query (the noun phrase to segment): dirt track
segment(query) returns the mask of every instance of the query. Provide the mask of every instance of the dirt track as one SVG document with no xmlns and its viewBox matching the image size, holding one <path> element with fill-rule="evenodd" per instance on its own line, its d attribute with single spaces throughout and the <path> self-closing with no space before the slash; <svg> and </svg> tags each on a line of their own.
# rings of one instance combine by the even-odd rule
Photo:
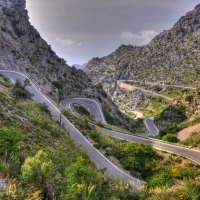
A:
<svg viewBox="0 0 200 200">
<path fill-rule="evenodd" d="M 177 137 L 181 140 L 183 140 L 187 138 L 192 134 L 198 132 L 200 132 L 200 123 L 198 124 L 197 124 L 193 126 L 186 128 L 181 131 L 177 133 Z"/>
</svg>

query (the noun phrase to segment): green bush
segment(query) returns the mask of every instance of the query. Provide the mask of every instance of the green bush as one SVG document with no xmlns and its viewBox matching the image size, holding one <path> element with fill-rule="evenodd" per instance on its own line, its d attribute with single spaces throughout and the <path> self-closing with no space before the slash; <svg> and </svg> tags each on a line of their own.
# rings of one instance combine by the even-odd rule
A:
<svg viewBox="0 0 200 200">
<path fill-rule="evenodd" d="M 188 94 L 185 98 L 185 100 L 191 103 L 195 96 L 191 94 L 189 96 Z"/>
<path fill-rule="evenodd" d="M 59 81 L 53 81 L 52 84 L 53 85 L 58 89 L 61 90 L 63 89 L 63 84 Z"/>
<path fill-rule="evenodd" d="M 166 171 L 161 171 L 161 172 L 157 174 L 147 181 L 147 186 L 149 187 L 164 186 L 168 186 L 172 184 L 172 176 L 170 172 Z"/>
<path fill-rule="evenodd" d="M 42 187 L 43 189 L 46 185 L 48 180 L 49 182 L 51 178 L 53 170 L 53 165 L 52 161 L 48 158 L 48 156 L 44 151 L 40 150 L 41 151 L 38 151 L 36 155 L 32 157 L 28 157 L 26 158 L 24 163 L 22 166 L 21 170 L 22 174 L 22 178 L 24 182 L 24 183 L 33 184 L 37 187 L 40 188 Z"/>
<path fill-rule="evenodd" d="M 191 170 L 187 165 L 186 167 L 182 167 L 178 168 L 177 172 L 174 174 L 175 177 L 179 179 L 187 179 L 187 180 L 191 179 L 195 179 L 195 178 L 198 174 L 198 172 L 194 170 Z"/>
<path fill-rule="evenodd" d="M 5 77 L 4 76 L 0 74 L 0 84 L 2 84 L 4 86 L 9 88 L 9 87 L 13 86 L 13 84 L 10 80 L 9 78 Z"/>
<path fill-rule="evenodd" d="M 179 129 L 178 124 L 174 122 L 174 123 L 171 124 L 165 127 L 160 130 L 159 135 L 162 137 L 166 135 L 168 133 L 175 133 L 179 131 Z"/>
<path fill-rule="evenodd" d="M 20 173 L 21 167 L 21 161 L 18 155 L 14 153 L 12 153 L 9 157 L 9 159 L 5 160 L 0 160 L 0 172 L 5 175 L 10 174 L 12 176 L 18 177 Z"/>
<path fill-rule="evenodd" d="M 95 84 L 95 87 L 100 94 L 105 98 L 107 97 L 107 94 L 104 90 L 102 85 L 101 84 L 97 84 L 96 86 Z"/>
<path fill-rule="evenodd" d="M 16 151 L 18 144 L 22 139 L 23 138 L 21 132 L 20 133 L 17 129 L 13 128 L 0 128 L 0 154 L 4 154 L 7 158 L 7 154 L 11 154 L 12 152 Z"/>
<path fill-rule="evenodd" d="M 36 103 L 36 105 L 39 109 L 41 111 L 50 115 L 51 114 L 50 110 L 49 110 L 47 105 L 42 103 Z"/>
<path fill-rule="evenodd" d="M 185 116 L 185 112 L 186 108 L 185 105 L 179 104 L 181 105 L 174 105 L 172 106 L 172 110 L 173 110 L 178 114 L 183 116 L 184 118 Z"/>
<path fill-rule="evenodd" d="M 138 144 L 129 142 L 120 142 L 114 149 L 114 157 L 115 155 L 117 159 L 119 159 L 123 166 L 128 170 L 135 176 L 139 177 L 140 178 L 144 178 L 144 179 L 152 175 L 153 171 L 153 169 L 154 161 L 159 159 L 159 155 L 156 152 L 152 147 L 151 145 L 148 145 L 141 143 Z"/>
<path fill-rule="evenodd" d="M 128 191 L 120 191 L 120 194 L 118 196 L 119 199 L 124 200 L 142 200 L 143 198 L 142 197 L 142 193 L 140 193 L 136 191 L 133 192 L 132 190 L 132 192 Z"/>
<path fill-rule="evenodd" d="M 65 200 L 77 199 L 88 200 L 94 200 L 99 199 L 97 192 L 98 192 L 98 184 L 100 184 L 100 180 L 98 177 L 97 173 L 91 168 L 86 167 L 85 164 L 86 162 L 84 158 L 78 156 L 77 160 L 68 167 L 67 167 L 65 172 L 66 174 L 66 189 Z"/>
<path fill-rule="evenodd" d="M 120 124 L 121 125 L 122 124 L 120 120 L 120 119 L 115 116 L 113 116 L 110 112 L 105 109 L 103 109 L 103 111 L 105 118 L 107 122 L 108 123 L 112 125 L 119 125 Z"/>
<path fill-rule="evenodd" d="M 73 109 L 75 109 L 75 111 L 82 115 L 83 115 L 90 118 L 91 120 L 92 117 L 90 113 L 85 107 L 75 103 L 73 104 L 72 105 Z"/>
<path fill-rule="evenodd" d="M 15 97 L 21 99 L 19 98 L 26 99 L 28 98 L 29 99 L 31 98 L 31 94 L 26 90 L 24 86 L 22 86 L 22 84 L 17 80 L 15 84 L 12 89 L 12 93 Z"/>
<path fill-rule="evenodd" d="M 175 136 L 177 135 L 172 134 L 168 134 L 164 136 L 163 135 L 162 140 L 174 143 L 177 143 L 179 141 L 177 137 Z"/>
</svg>

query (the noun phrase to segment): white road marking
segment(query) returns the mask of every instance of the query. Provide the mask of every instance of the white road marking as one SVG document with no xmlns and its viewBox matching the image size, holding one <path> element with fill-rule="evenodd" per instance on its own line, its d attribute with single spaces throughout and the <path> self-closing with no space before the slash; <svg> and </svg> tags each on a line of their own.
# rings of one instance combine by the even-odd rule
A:
<svg viewBox="0 0 200 200">
<path fill-rule="evenodd" d="M 128 177 L 133 180 L 136 181 L 136 184 L 143 185 L 145 182 L 135 178 L 129 175 L 123 171 L 115 165 L 109 160 L 100 152 L 86 139 L 72 123 L 63 115 L 62 116 L 76 131 L 84 140 L 87 144 L 93 148 L 96 152 L 102 156 L 102 158 L 104 158 L 107 162 L 111 164 L 112 167 L 116 169 L 127 177 Z M 0 74 L 2 72 L 7 73 L 5 72 L 13 73 L 17 73 L 23 76 L 24 77 L 28 78 L 30 80 L 30 84 L 47 100 L 51 105 L 52 106 L 57 110 L 57 112 L 61 113 L 60 109 L 57 108 L 43 93 L 39 90 L 38 89 L 28 77 L 22 73 L 8 70 L 0 70 Z M 117 177 L 117 174 L 116 175 Z"/>
</svg>

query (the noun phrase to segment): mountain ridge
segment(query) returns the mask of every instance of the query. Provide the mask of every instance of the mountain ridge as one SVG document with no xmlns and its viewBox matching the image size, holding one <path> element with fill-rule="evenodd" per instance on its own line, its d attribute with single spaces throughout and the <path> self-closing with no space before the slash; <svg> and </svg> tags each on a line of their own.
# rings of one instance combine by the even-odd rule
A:
<svg viewBox="0 0 200 200">
<path fill-rule="evenodd" d="M 69 66 L 64 59 L 58 57 L 49 44 L 41 37 L 39 32 L 30 24 L 29 19 L 28 12 L 26 9 L 26 0 L 2 0 L 0 3 L 0 69 L 12 70 L 21 72 L 29 75 L 34 82 L 40 87 L 42 91 L 58 103 L 63 99 L 77 97 L 88 97 L 93 98 L 99 101 L 104 109 L 106 110 L 111 118 L 117 116 L 119 123 L 126 124 L 133 123 L 130 119 L 126 118 L 113 103 L 111 99 L 107 96 L 101 87 L 94 86 L 86 73 L 79 69 Z"/>
<path fill-rule="evenodd" d="M 200 50 L 199 46 L 200 42 L 200 4 L 198 4 L 193 11 L 188 12 L 185 16 L 181 17 L 170 30 L 161 32 L 160 34 L 153 38 L 151 42 L 147 45 L 142 46 L 122 45 L 115 51 L 107 56 L 100 58 L 94 58 L 90 60 L 84 70 L 95 83 L 103 83 L 104 88 L 110 95 L 117 85 L 115 84 L 117 79 L 123 79 L 146 80 L 152 82 L 159 81 L 163 81 L 177 83 L 181 83 L 184 85 L 194 85 L 199 84 L 200 70 L 199 72 Z M 182 81 L 183 77 L 185 77 L 186 81 Z M 192 78 L 187 78 L 189 74 Z M 194 61 L 191 63 L 188 61 Z M 187 66 L 190 66 L 189 70 Z"/>
</svg>

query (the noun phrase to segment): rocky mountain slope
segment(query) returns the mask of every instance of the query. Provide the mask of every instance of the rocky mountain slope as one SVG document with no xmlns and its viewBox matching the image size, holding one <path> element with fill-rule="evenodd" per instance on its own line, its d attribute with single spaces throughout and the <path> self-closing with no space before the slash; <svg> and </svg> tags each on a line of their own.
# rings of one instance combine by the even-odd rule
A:
<svg viewBox="0 0 200 200">
<path fill-rule="evenodd" d="M 8 69 L 17 70 L 30 75 L 46 92 L 50 92 L 58 97 L 58 89 L 62 88 L 61 83 L 56 85 L 56 81 L 65 82 L 65 91 L 67 95 L 74 94 L 79 94 L 84 89 L 91 85 L 88 78 L 86 74 L 81 71 L 74 68 L 69 67 L 63 59 L 61 59 L 52 51 L 51 46 L 46 43 L 46 41 L 41 38 L 40 35 L 29 22 L 29 18 L 26 10 L 25 9 L 25 0 L 4 0 L 0 2 L 0 62 L 1 68 Z"/>
<path fill-rule="evenodd" d="M 113 53 L 102 58 L 93 58 L 87 65 L 84 70 L 95 83 L 103 83 L 104 89 L 112 96 L 117 87 L 115 82 L 120 79 L 130 79 L 142 81 L 157 82 L 167 82 L 176 84 L 196 86 L 196 85 L 200 84 L 200 15 L 200 5 L 197 5 L 193 11 L 189 12 L 183 17 L 169 30 L 161 33 L 152 40 L 149 45 L 138 47 L 127 45 L 129 46 L 122 45 Z"/>
<path fill-rule="evenodd" d="M 102 58 L 93 58 L 86 66 L 84 70 L 95 84 L 101 83 L 104 89 L 107 93 L 119 107 L 126 111 L 140 111 L 142 110 L 149 115 L 161 113 L 165 105 L 167 103 L 160 99 L 150 98 L 140 89 L 132 91 L 124 90 L 117 85 L 118 80 L 131 80 L 140 82 L 142 84 L 150 82 L 156 85 L 162 84 L 188 86 L 199 88 L 200 84 L 200 4 L 195 7 L 193 11 L 188 12 L 185 16 L 181 17 L 175 25 L 169 31 L 164 31 L 154 38 L 148 45 L 140 46 L 122 45 L 114 52 L 109 55 Z M 186 113 L 188 118 L 195 118 L 200 116 L 200 101 L 199 96 L 195 97 L 192 96 L 193 94 L 186 97 L 187 94 L 183 92 L 182 103 L 186 105 Z M 190 101 L 186 98 L 191 98 L 191 101 Z M 147 108 L 150 112 L 146 112 Z"/>
<path fill-rule="evenodd" d="M 85 72 L 78 70 L 74 67 L 68 66 L 64 60 L 58 57 L 45 40 L 43 40 L 37 30 L 30 24 L 25 0 L 1 0 L 0 3 L 0 69 L 5 69 L 16 70 L 28 74 L 41 89 L 44 92 L 49 95 L 57 101 L 70 97 L 91 97 L 100 101 L 104 109 L 108 111 L 112 116 L 117 116 L 117 117 L 121 123 L 129 124 L 129 120 L 124 117 L 110 99 L 100 87 L 94 87 Z"/>
</svg>

